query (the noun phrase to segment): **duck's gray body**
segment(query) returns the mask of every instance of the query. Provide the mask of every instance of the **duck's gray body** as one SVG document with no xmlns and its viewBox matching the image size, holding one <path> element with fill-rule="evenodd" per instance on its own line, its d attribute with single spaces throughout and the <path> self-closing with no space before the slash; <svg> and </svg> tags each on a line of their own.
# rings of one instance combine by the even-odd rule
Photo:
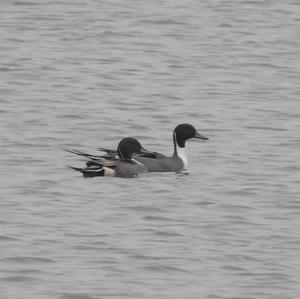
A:
<svg viewBox="0 0 300 299">
<path fill-rule="evenodd" d="M 119 160 L 114 163 L 115 176 L 127 178 L 134 177 L 147 172 L 147 168 L 142 164 L 138 162 L 134 161 L 134 159 L 130 160 L 132 161 L 121 161 Z"/>
<path fill-rule="evenodd" d="M 155 158 L 151 158 L 139 156 L 135 157 L 136 160 L 144 165 L 145 165 L 149 172 L 178 172 L 183 170 L 184 168 L 184 164 L 182 159 L 175 154 L 174 155 L 170 157 L 160 154 L 156 153 L 156 157 Z"/>
</svg>

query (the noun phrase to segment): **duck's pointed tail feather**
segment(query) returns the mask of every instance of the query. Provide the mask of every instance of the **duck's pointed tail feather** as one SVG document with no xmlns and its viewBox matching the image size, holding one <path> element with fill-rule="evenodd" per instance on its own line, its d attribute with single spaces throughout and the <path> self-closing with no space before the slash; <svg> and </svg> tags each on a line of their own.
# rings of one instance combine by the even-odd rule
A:
<svg viewBox="0 0 300 299">
<path fill-rule="evenodd" d="M 98 150 L 106 153 L 106 155 L 102 157 L 105 157 L 107 159 L 111 158 L 112 159 L 116 159 L 114 158 L 118 157 L 118 153 L 117 150 L 110 149 L 104 148 L 98 148 Z"/>
<path fill-rule="evenodd" d="M 117 152 L 117 150 L 104 148 L 101 147 L 97 149 L 100 151 L 102 151 L 108 153 L 112 153 L 116 154 Z"/>
<path fill-rule="evenodd" d="M 116 155 L 112 154 L 100 155 L 94 155 L 90 154 L 77 150 L 72 150 L 74 149 L 69 150 L 65 149 L 65 151 L 70 153 L 78 155 L 89 159 L 95 161 L 99 160 L 101 161 L 103 159 L 112 160 L 116 158 Z"/>
</svg>

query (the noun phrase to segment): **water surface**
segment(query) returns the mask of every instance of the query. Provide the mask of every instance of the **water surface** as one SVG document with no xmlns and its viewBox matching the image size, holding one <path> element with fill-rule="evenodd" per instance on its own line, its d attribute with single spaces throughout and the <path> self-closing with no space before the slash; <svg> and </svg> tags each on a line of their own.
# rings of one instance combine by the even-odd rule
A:
<svg viewBox="0 0 300 299">
<path fill-rule="evenodd" d="M 2 3 L 0 14 L 0 135 L 1 183 L 0 220 L 0 291 L 4 299 L 36 298 L 81 299 L 112 298 L 233 298 L 292 299 L 300 297 L 300 275 L 299 134 L 300 124 L 299 3 L 295 1 L 195 1 L 98 1 L 92 0 L 70 1 L 7 0 Z M 80 160 L 63 151 L 64 148 L 76 148 L 93 152 L 100 146 L 115 147 L 120 139 L 127 136 L 135 136 L 148 148 L 168 154 L 172 154 L 172 131 L 177 123 L 190 122 L 211 139 L 207 142 L 188 142 L 189 175 L 153 174 L 135 179 L 102 178 L 86 179 L 68 169 L 66 165 L 82 165 Z"/>
</svg>

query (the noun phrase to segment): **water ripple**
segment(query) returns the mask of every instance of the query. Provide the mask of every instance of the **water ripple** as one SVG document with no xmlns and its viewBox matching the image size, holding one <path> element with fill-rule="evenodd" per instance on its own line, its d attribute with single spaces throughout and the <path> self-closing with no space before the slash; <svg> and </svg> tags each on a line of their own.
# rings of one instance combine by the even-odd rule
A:
<svg viewBox="0 0 300 299">
<path fill-rule="evenodd" d="M 4 0 L 0 11 L 0 60 L 1 167 L 0 234 L 1 252 L 0 267 L 1 293 L 3 298 L 87 299 L 102 298 L 262 298 L 299 298 L 299 185 L 299 93 L 299 1 L 164 1 L 72 1 Z M 173 152 L 172 131 L 178 123 L 191 123 L 211 139 L 207 142 L 187 142 L 186 151 L 189 161 L 189 175 L 161 174 L 154 173 L 132 180 L 105 178 L 85 179 L 64 166 L 84 162 L 65 153 L 63 148 L 76 148 L 96 154 L 99 146 L 116 148 L 120 139 L 126 136 L 136 136 L 147 149 L 169 154 Z"/>
</svg>

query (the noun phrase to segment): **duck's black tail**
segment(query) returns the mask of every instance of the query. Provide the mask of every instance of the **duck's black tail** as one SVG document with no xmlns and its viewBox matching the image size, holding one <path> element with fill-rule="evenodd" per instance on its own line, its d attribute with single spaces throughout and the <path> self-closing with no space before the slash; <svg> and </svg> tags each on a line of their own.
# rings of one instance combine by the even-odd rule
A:
<svg viewBox="0 0 300 299">
<path fill-rule="evenodd" d="M 92 168 L 94 167 L 81 168 L 70 166 L 69 166 L 70 168 L 80 172 L 82 173 L 84 177 L 89 177 L 104 176 L 105 174 L 105 172 L 103 168 Z"/>
</svg>

